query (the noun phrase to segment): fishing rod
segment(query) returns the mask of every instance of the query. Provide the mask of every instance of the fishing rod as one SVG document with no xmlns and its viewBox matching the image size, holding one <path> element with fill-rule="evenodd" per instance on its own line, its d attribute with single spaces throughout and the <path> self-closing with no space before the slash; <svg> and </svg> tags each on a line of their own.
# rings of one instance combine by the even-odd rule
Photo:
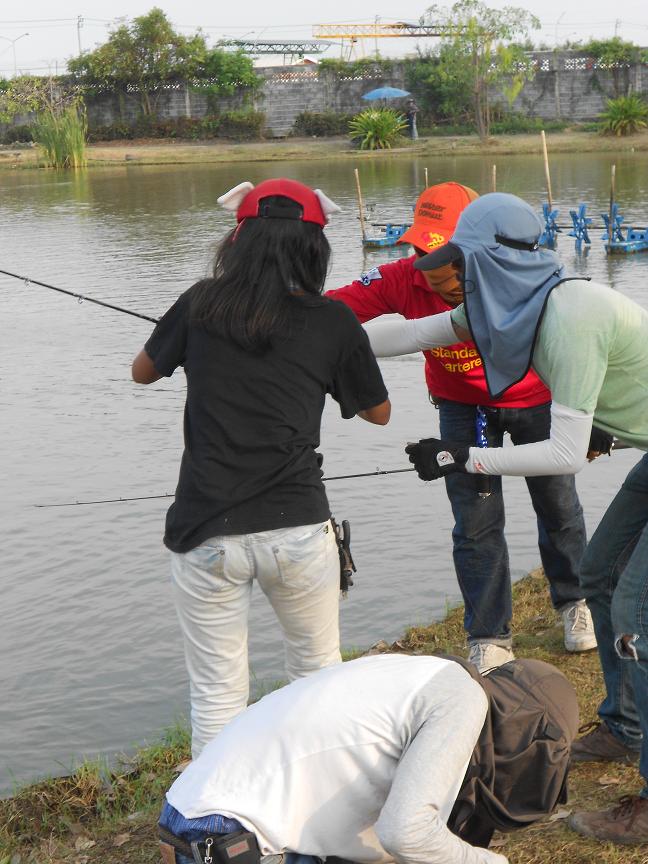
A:
<svg viewBox="0 0 648 864">
<path fill-rule="evenodd" d="M 129 497 L 121 497 L 113 499 L 102 499 L 87 501 L 64 502 L 49 504 L 37 504 L 31 505 L 37 508 L 44 509 L 77 506 L 85 506 L 115 503 L 123 503 L 135 501 L 161 499 L 173 497 L 175 493 L 164 493 L 164 494 Z M 323 482 L 370 477 L 413 472 L 416 468 L 404 468 L 402 469 L 378 470 L 371 472 L 366 472 L 347 475 L 340 475 L 322 478 Z M 615 439 L 611 445 L 611 450 L 620 450 L 631 449 L 631 445 L 625 444 Z"/>
<path fill-rule="evenodd" d="M 88 302 L 130 315 L 157 324 L 159 319 L 154 318 L 110 303 L 92 298 L 82 294 L 65 289 L 37 280 L 8 271 L 0 269 L 0 273 L 17 279 L 24 282 L 25 286 L 28 287 L 32 284 L 47 288 L 54 291 L 68 295 L 77 299 L 79 303 Z"/>
<path fill-rule="evenodd" d="M 130 497 L 123 497 L 112 499 L 104 499 L 89 501 L 66 502 L 49 504 L 36 504 L 32 506 L 40 509 L 77 506 L 86 506 L 100 504 L 121 503 L 144 500 L 163 499 L 163 498 L 174 497 L 174 493 L 165 493 L 165 494 Z M 350 479 L 410 472 L 417 470 L 414 468 L 403 468 L 405 469 L 378 470 L 371 472 L 346 475 L 340 475 L 332 477 L 323 477 L 321 481 L 326 482 L 338 480 Z"/>
</svg>

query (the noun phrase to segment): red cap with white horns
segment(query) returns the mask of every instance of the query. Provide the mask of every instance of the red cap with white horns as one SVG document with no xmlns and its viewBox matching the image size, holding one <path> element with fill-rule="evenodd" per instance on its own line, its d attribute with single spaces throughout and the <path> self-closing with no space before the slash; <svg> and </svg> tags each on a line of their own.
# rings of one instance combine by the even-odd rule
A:
<svg viewBox="0 0 648 864">
<path fill-rule="evenodd" d="M 296 181 L 284 178 L 263 181 L 256 188 L 250 181 L 244 181 L 217 199 L 218 203 L 226 209 L 236 212 L 237 223 L 247 218 L 278 218 L 272 211 L 264 210 L 260 205 L 262 200 L 274 196 L 285 197 L 298 204 L 302 211 L 300 217 L 293 217 L 282 213 L 282 218 L 300 218 L 304 221 L 316 223 L 323 228 L 328 223 L 330 215 L 342 209 L 318 189 L 314 190 Z"/>
</svg>

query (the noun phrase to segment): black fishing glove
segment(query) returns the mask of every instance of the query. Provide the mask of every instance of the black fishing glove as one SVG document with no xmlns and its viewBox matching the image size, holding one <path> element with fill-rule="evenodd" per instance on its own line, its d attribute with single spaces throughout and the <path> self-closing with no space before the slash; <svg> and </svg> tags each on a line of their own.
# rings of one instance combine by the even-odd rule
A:
<svg viewBox="0 0 648 864">
<path fill-rule="evenodd" d="M 414 466 L 420 479 L 428 481 L 439 478 L 454 472 L 466 472 L 465 465 L 469 455 L 469 446 L 435 438 L 421 439 L 418 443 L 411 443 L 406 446 L 405 451 L 409 456 L 409 460 Z"/>
<path fill-rule="evenodd" d="M 592 461 L 600 455 L 605 454 L 610 455 L 614 441 L 614 437 L 610 434 L 592 425 L 591 434 L 588 449 L 587 457 L 589 461 Z"/>
</svg>

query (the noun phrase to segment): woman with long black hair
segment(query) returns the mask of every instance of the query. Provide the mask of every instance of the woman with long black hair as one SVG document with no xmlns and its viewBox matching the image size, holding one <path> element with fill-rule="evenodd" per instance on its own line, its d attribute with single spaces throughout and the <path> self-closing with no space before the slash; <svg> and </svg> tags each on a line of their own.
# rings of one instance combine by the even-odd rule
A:
<svg viewBox="0 0 648 864">
<path fill-rule="evenodd" d="M 167 514 L 164 542 L 171 551 L 174 598 L 183 635 L 191 689 L 193 758 L 245 706 L 248 698 L 247 621 L 253 579 L 257 579 L 277 614 L 284 635 L 287 676 L 292 680 L 340 661 L 338 616 L 339 562 L 318 452 L 321 416 L 327 392 L 338 402 L 344 419 L 357 415 L 372 423 L 387 424 L 390 412 L 386 389 L 364 332 L 349 308 L 321 297 L 331 249 L 322 229 L 337 207 L 324 194 L 291 180 L 284 179 L 239 185 L 217 200 L 237 215 L 237 227 L 224 238 L 217 251 L 212 277 L 196 283 L 168 310 L 131 366 L 134 381 L 147 385 L 183 366 L 187 381 L 183 454 L 175 500 Z"/>
</svg>

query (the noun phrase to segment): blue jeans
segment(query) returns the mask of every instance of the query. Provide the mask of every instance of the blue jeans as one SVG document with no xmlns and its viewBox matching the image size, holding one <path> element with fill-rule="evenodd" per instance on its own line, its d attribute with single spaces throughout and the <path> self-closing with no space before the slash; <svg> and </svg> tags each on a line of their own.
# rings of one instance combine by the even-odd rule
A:
<svg viewBox="0 0 648 864">
<path fill-rule="evenodd" d="M 225 817 L 218 814 L 191 819 L 185 817 L 165 800 L 160 817 L 159 824 L 178 837 L 188 843 L 204 840 L 208 836 L 216 834 L 224 834 L 239 830 L 243 827 L 237 820 Z M 285 853 L 283 857 L 283 864 L 321 864 L 321 859 L 313 856 L 296 853 Z M 195 864 L 194 860 L 176 850 L 175 854 L 176 864 Z"/>
<path fill-rule="evenodd" d="M 490 477 L 491 495 L 485 499 L 478 496 L 475 475 L 456 473 L 445 476 L 446 488 L 455 519 L 453 534 L 453 557 L 458 580 L 465 606 L 464 625 L 470 641 L 484 640 L 503 645 L 511 645 L 510 621 L 512 614 L 511 586 L 507 545 L 504 535 L 505 515 L 501 477 Z M 586 542 L 584 519 L 573 476 L 546 476 L 525 478 L 537 519 L 539 551 L 554 607 L 558 609 L 584 598 L 579 584 L 579 569 Z M 514 445 L 527 444 L 548 438 L 550 431 L 550 403 L 527 408 L 486 408 L 488 423 L 486 433 L 489 446 L 502 446 L 504 433 L 508 432 Z M 439 408 L 441 437 L 456 442 L 475 442 L 476 406 L 444 400 L 436 400 Z"/>
<path fill-rule="evenodd" d="M 581 567 L 581 582 L 593 619 L 606 688 L 606 696 L 599 708 L 599 715 L 613 733 L 628 746 L 641 750 L 639 770 L 646 784 L 641 796 L 648 797 L 648 453 L 630 472 L 604 515 L 587 548 Z M 626 649 L 619 641 L 624 634 L 633 637 Z"/>
<path fill-rule="evenodd" d="M 207 836 L 221 834 L 225 834 L 240 830 L 243 826 L 236 820 L 218 815 L 214 815 L 192 819 L 186 818 L 177 810 L 165 800 L 158 823 L 177 837 L 188 843 L 204 840 Z M 193 859 L 176 850 L 176 864 L 194 864 Z"/>
</svg>

